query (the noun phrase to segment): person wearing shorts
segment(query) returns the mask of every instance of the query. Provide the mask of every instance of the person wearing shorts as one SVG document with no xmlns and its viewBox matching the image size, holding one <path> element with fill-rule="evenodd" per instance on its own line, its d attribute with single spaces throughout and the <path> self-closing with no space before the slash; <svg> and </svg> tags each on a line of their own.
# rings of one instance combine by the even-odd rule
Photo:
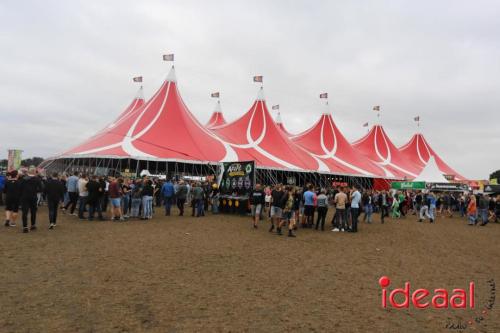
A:
<svg viewBox="0 0 500 333">
<path fill-rule="evenodd" d="M 278 226 L 282 217 L 283 205 L 283 197 L 284 193 L 281 184 L 277 184 L 275 188 L 271 193 L 272 200 L 271 207 L 271 226 L 269 230 L 269 233 L 273 231 L 275 227 L 275 225 Z"/>
<path fill-rule="evenodd" d="M 293 212 L 294 196 L 294 191 L 290 186 L 285 189 L 284 194 L 282 197 L 283 209 L 283 217 L 278 226 L 277 231 L 277 235 L 282 235 L 281 230 L 284 224 L 288 224 L 288 237 L 297 237 L 293 234 L 293 230 L 295 225 L 295 220 Z"/>
<path fill-rule="evenodd" d="M 122 193 L 121 184 L 120 180 L 114 179 L 113 178 L 111 182 L 109 185 L 109 195 L 111 206 L 111 220 L 115 220 L 119 219 L 120 221 L 124 221 L 124 219 L 121 213 L 121 197 Z"/>
<path fill-rule="evenodd" d="M 347 229 L 346 212 L 347 196 L 344 192 L 344 190 L 341 186 L 338 193 L 335 194 L 334 200 L 336 211 L 332 222 L 334 226 L 332 230 L 334 232 L 344 231 Z"/>
<path fill-rule="evenodd" d="M 262 191 L 261 186 L 260 184 L 256 184 L 255 188 L 252 192 L 250 196 L 250 201 L 253 220 L 253 228 L 257 230 L 259 220 L 260 220 L 265 202 L 265 194 L 263 190 Z"/>
<path fill-rule="evenodd" d="M 304 214 L 306 218 L 305 222 L 306 223 L 302 226 L 308 228 L 312 228 L 314 216 L 314 203 L 316 195 L 313 191 L 313 186 L 309 184 L 307 191 L 303 194 L 304 200 Z"/>
<path fill-rule="evenodd" d="M 20 189 L 17 171 L 12 171 L 6 175 L 8 178 L 5 184 L 4 191 L 6 196 L 5 200 L 6 208 L 5 215 L 6 213 L 5 227 L 15 227 L 16 225 L 15 223 L 17 218 L 20 204 Z"/>
</svg>

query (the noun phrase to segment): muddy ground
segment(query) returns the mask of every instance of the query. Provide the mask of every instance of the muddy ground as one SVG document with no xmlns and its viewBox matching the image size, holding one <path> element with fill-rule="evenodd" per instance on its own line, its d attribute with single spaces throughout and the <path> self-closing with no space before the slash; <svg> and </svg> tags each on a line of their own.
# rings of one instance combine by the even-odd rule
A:
<svg viewBox="0 0 500 333">
<path fill-rule="evenodd" d="M 412 217 L 380 224 L 378 215 L 372 225 L 361 223 L 357 234 L 299 229 L 295 239 L 268 233 L 265 221 L 257 231 L 251 228 L 249 218 L 229 215 L 209 215 L 203 218 L 164 216 L 160 209 L 153 220 L 121 223 L 80 221 L 74 216 L 62 215 L 55 231 L 47 230 L 47 212 L 44 206 L 39 213 L 39 230 L 23 235 L 20 228 L 0 228 L 0 332 L 314 332 L 500 332 L 500 304 L 495 304 L 493 310 L 481 313 L 492 293 L 486 281 L 493 279 L 500 284 L 500 223 L 481 227 L 470 227 L 461 219 L 439 218 L 436 224 L 419 223 Z M 391 287 L 402 287 L 405 281 L 410 281 L 413 288 L 466 288 L 470 280 L 476 283 L 476 306 L 475 310 L 381 309 L 381 290 L 377 281 L 384 274 L 392 279 Z M 450 324 L 469 326 L 463 330 L 446 328 Z"/>
</svg>

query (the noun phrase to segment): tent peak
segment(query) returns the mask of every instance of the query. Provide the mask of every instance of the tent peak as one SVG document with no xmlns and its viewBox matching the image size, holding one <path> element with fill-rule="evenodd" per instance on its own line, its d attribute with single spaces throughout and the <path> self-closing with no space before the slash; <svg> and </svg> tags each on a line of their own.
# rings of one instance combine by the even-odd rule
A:
<svg viewBox="0 0 500 333">
<path fill-rule="evenodd" d="M 265 99 L 263 87 L 260 87 L 257 97 L 257 99 L 255 100 L 260 101 L 265 101 Z"/>
<path fill-rule="evenodd" d="M 144 100 L 143 86 L 140 86 L 140 87 L 137 92 L 135 96 L 135 99 L 139 99 Z"/>
<path fill-rule="evenodd" d="M 214 110 L 214 113 L 222 113 L 221 104 L 219 100 L 216 103 Z"/>
<path fill-rule="evenodd" d="M 278 111 L 275 122 L 277 124 L 282 124 L 282 121 L 280 112 Z"/>
<path fill-rule="evenodd" d="M 165 80 L 168 82 L 177 82 L 176 74 L 175 73 L 175 68 L 176 67 L 172 66 Z"/>
</svg>

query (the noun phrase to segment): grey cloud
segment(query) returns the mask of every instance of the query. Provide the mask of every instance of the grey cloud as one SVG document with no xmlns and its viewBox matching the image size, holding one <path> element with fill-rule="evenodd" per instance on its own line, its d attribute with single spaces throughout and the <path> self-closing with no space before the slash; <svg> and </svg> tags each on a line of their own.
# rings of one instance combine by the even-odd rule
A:
<svg viewBox="0 0 500 333">
<path fill-rule="evenodd" d="M 202 1 L 8 1 L 0 4 L 0 73 L 0 109 L 4 123 L 0 136 L 1 147 L 0 156 L 5 157 L 7 146 L 23 147 L 27 156 L 38 155 L 49 156 L 78 143 L 105 125 L 121 112 L 134 95 L 137 87 L 131 83 L 131 76 L 144 75 L 146 96 L 151 96 L 168 72 L 168 65 L 161 61 L 161 53 L 174 52 L 181 94 L 189 107 L 203 124 L 209 117 L 214 105 L 209 92 L 221 91 L 224 114 L 228 120 L 234 120 L 249 108 L 258 91 L 250 81 L 254 74 L 264 74 L 266 96 L 270 104 L 281 104 L 284 125 L 293 132 L 298 132 L 313 124 L 324 109 L 317 95 L 326 90 L 331 98 L 331 109 L 338 126 L 348 139 L 355 140 L 366 133 L 363 123 L 377 121 L 371 106 L 380 104 L 382 108 L 381 122 L 397 145 L 405 143 L 417 129 L 412 119 L 416 114 L 422 117 L 421 130 L 433 146 L 451 166 L 470 178 L 484 178 L 500 165 L 500 158 L 492 152 L 499 149 L 498 118 L 500 71 L 499 4 L 491 1 L 356 1 L 342 2 L 320 1 Z"/>
</svg>

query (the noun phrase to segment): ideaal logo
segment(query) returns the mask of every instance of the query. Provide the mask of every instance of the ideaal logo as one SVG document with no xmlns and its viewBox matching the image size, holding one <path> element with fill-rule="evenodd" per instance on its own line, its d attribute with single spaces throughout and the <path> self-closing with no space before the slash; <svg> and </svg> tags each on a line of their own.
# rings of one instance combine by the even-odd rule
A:
<svg viewBox="0 0 500 333">
<path fill-rule="evenodd" d="M 441 288 L 435 289 L 433 293 L 426 289 L 420 288 L 411 292 L 411 287 L 410 282 L 406 282 L 404 288 L 395 288 L 388 295 L 387 288 L 390 284 L 390 279 L 384 276 L 379 279 L 379 284 L 382 288 L 382 307 L 387 309 L 387 301 L 389 300 L 390 305 L 395 308 L 410 308 L 410 300 L 414 307 L 419 309 L 423 309 L 428 307 L 432 307 L 436 309 L 446 309 L 450 307 L 457 309 L 461 308 L 464 309 L 468 307 L 473 310 L 474 308 L 475 297 L 474 292 L 475 287 L 474 282 L 469 282 L 468 290 L 464 289 L 453 289 L 452 293 L 450 293 L 445 289 Z M 395 299 L 398 294 L 405 296 L 403 302 L 399 303 Z M 430 302 L 429 300 L 429 296 L 431 296 Z"/>
<path fill-rule="evenodd" d="M 443 288 L 437 288 L 432 292 L 427 289 L 421 288 L 412 291 L 410 282 L 406 282 L 403 288 L 396 288 L 389 292 L 387 289 L 392 281 L 386 276 L 379 278 L 379 284 L 382 288 L 382 308 L 387 308 L 389 303 L 391 307 L 398 309 L 409 308 L 411 303 L 417 309 L 433 308 L 436 309 L 447 309 L 451 307 L 453 309 L 475 309 L 475 282 L 470 281 L 467 288 L 455 288 L 450 292 Z M 487 317 L 489 311 L 491 311 L 494 305 L 496 296 L 496 287 L 494 279 L 489 279 L 487 283 L 489 291 L 489 297 L 475 316 L 463 322 L 456 322 L 458 323 L 448 322 L 444 328 L 457 331 L 462 331 L 474 325 L 481 325 Z M 395 301 L 398 295 L 404 296 L 401 302 Z"/>
</svg>

